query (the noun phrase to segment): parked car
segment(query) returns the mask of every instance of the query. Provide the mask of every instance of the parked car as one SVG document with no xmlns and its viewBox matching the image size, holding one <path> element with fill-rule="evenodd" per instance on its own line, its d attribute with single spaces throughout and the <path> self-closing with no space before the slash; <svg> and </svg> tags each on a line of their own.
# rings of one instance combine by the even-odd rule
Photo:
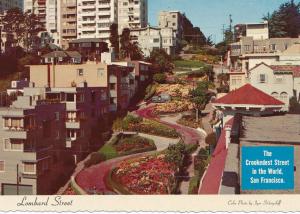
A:
<svg viewBox="0 0 300 214">
<path fill-rule="evenodd" d="M 163 103 L 168 102 L 172 99 L 171 98 L 169 94 L 162 94 L 164 93 L 161 94 L 157 96 L 152 97 L 151 101 L 154 103 Z"/>
</svg>

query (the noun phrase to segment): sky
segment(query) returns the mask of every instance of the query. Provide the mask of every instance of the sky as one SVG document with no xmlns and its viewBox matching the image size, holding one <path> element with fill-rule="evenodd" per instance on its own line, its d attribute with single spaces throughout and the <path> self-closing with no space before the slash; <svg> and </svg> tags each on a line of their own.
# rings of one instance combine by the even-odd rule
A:
<svg viewBox="0 0 300 214">
<path fill-rule="evenodd" d="M 160 10 L 178 10 L 186 14 L 187 16 L 192 22 L 194 26 L 198 26 L 207 37 L 211 35 L 214 42 L 220 42 L 223 38 L 222 29 L 224 24 L 227 28 L 229 25 L 229 14 L 232 14 L 233 25 L 240 23 L 245 23 L 260 22 L 263 16 L 269 12 L 271 13 L 279 7 L 283 3 L 289 0 L 148 0 L 149 8 L 149 21 L 152 26 L 157 26 L 158 22 L 157 17 Z M 296 0 L 295 2 L 299 2 L 300 0 Z"/>
</svg>

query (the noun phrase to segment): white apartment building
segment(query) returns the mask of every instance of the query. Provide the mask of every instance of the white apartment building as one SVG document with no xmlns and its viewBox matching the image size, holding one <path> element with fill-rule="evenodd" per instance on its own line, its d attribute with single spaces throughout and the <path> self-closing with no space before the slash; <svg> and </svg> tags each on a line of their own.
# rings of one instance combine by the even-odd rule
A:
<svg viewBox="0 0 300 214">
<path fill-rule="evenodd" d="M 23 0 L 0 0 L 0 12 L 2 12 L 9 9 L 16 7 L 17 7 L 23 10 Z"/>
<path fill-rule="evenodd" d="M 181 13 L 179 12 L 181 11 L 161 11 L 159 14 L 158 21 L 159 19 L 159 27 L 162 28 L 171 27 L 176 32 L 177 38 L 181 39 L 182 38 L 183 28 L 183 18 Z"/>
<path fill-rule="evenodd" d="M 100 38 L 105 42 L 109 42 L 110 32 L 110 25 L 117 22 L 117 0 L 77 0 L 77 38 Z"/>
<path fill-rule="evenodd" d="M 148 0 L 118 0 L 118 30 L 119 34 L 121 34 L 124 28 L 134 29 L 147 27 L 148 23 Z"/>
<path fill-rule="evenodd" d="M 58 12 L 60 11 L 58 7 L 58 2 L 60 1 L 54 0 L 46 0 L 46 29 L 48 33 L 49 31 L 51 38 L 52 36 L 52 43 L 58 45 L 60 44 L 59 31 L 60 31 L 58 28 L 58 22 L 60 21 L 58 18 Z"/>
<path fill-rule="evenodd" d="M 150 52 L 151 53 L 153 49 L 164 49 L 169 55 L 173 55 L 175 54 L 176 42 L 176 34 L 173 30 L 172 28 L 163 28 L 151 27 L 149 26 L 145 28 L 133 29 L 131 30 L 131 34 L 133 42 L 138 42 L 139 45 L 142 51 L 146 57 L 150 56 Z"/>
</svg>

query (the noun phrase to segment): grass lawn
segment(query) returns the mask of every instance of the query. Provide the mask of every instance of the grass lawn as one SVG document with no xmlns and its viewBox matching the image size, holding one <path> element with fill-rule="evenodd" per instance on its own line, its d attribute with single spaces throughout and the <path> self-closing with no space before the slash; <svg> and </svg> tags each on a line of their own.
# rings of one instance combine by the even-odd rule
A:
<svg viewBox="0 0 300 214">
<path fill-rule="evenodd" d="M 186 68 L 198 68 L 202 67 L 206 65 L 204 62 L 197 61 L 187 60 L 177 60 L 173 62 L 175 65 L 175 67 Z"/>
<path fill-rule="evenodd" d="M 105 158 L 107 160 L 115 158 L 119 155 L 118 154 L 116 150 L 113 146 L 112 144 L 105 144 L 99 151 L 99 153 L 103 155 Z"/>
</svg>

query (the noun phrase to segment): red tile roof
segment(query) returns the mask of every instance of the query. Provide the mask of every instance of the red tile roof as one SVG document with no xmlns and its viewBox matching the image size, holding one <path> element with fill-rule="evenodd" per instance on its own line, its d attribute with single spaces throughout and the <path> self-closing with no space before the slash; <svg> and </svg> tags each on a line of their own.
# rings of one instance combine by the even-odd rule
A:
<svg viewBox="0 0 300 214">
<path fill-rule="evenodd" d="M 284 103 L 276 99 L 262 91 L 256 88 L 249 84 L 247 84 L 237 89 L 230 92 L 226 95 L 214 101 L 213 103 L 218 104 L 230 104 L 234 105 L 235 104 L 239 104 L 243 105 L 245 104 L 252 105 L 269 106 L 280 105 L 284 105 Z"/>
<path fill-rule="evenodd" d="M 270 66 L 273 70 L 274 71 L 288 72 L 292 72 L 294 77 L 300 77 L 300 66 L 298 65 L 272 65 Z"/>
<path fill-rule="evenodd" d="M 221 133 L 220 137 L 218 141 L 217 146 L 213 153 L 211 161 L 208 167 L 205 175 L 202 181 L 202 184 L 199 189 L 199 194 L 218 194 L 219 192 L 220 187 L 224 170 L 225 168 L 225 164 L 227 155 L 226 142 L 225 129 L 223 129 Z M 234 118 L 233 118 L 227 122 L 225 126 L 229 126 L 232 127 L 234 120 Z"/>
</svg>

